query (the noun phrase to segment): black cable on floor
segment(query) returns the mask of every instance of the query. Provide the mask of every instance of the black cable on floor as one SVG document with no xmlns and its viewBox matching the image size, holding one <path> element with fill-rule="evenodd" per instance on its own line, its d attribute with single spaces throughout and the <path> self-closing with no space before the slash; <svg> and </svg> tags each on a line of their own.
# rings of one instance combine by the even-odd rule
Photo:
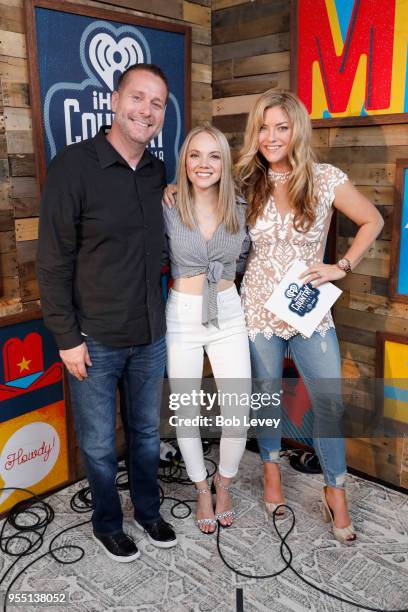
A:
<svg viewBox="0 0 408 612">
<path fill-rule="evenodd" d="M 17 558 L 0 578 L 0 586 L 16 564 L 22 557 L 33 554 L 41 548 L 47 527 L 54 520 L 54 511 L 50 505 L 29 490 L 17 488 L 0 489 L 5 490 L 22 491 L 29 493 L 32 497 L 17 503 L 10 511 L 0 533 L 0 550 L 4 553 Z M 306 580 L 292 565 L 293 555 L 287 540 L 295 525 L 296 519 L 292 508 L 285 503 L 278 506 L 286 508 L 292 514 L 292 522 L 286 533 L 282 535 L 276 522 L 275 511 L 272 517 L 275 530 L 281 542 L 279 551 L 284 564 L 283 568 L 274 573 L 266 575 L 248 574 L 232 566 L 225 557 L 221 549 L 220 535 L 223 528 L 218 522 L 217 533 L 217 548 L 221 559 L 228 568 L 239 576 L 256 580 L 277 577 L 289 569 L 305 584 L 328 597 L 360 609 L 372 612 L 408 612 L 408 608 L 395 610 L 386 610 L 358 604 L 329 592 Z M 8 595 L 13 585 L 24 572 L 38 561 L 49 555 L 60 564 L 73 564 L 83 558 L 85 551 L 81 546 L 68 544 L 53 547 L 56 540 L 65 533 L 92 521 L 88 520 L 71 526 L 61 531 L 52 538 L 47 551 L 30 562 L 13 578 L 5 593 L 3 612 L 6 612 Z M 182 461 L 177 460 L 162 466 L 157 478 L 164 483 L 171 483 L 185 485 L 194 485 L 184 474 L 185 468 Z M 166 500 L 174 502 L 170 509 L 172 516 L 177 519 L 184 519 L 191 515 L 192 510 L 189 504 L 196 503 L 196 499 L 179 500 L 170 496 L 166 496 L 160 485 L 160 506 Z M 91 492 L 89 487 L 84 487 L 75 493 L 70 500 L 70 506 L 73 511 L 79 513 L 89 512 L 92 508 Z M 118 471 L 117 484 L 118 489 L 125 490 L 129 487 L 125 468 L 120 467 Z M 207 456 L 213 444 L 209 443 L 205 451 L 205 459 L 210 465 L 210 470 L 207 470 L 209 478 L 215 473 L 216 463 Z M 68 550 L 75 550 L 80 555 L 70 561 L 59 557 L 54 553 Z M 13 552 L 13 546 L 21 542 L 25 544 L 23 552 Z M 180 516 L 174 511 L 181 506 L 185 507 L 187 512 Z M 18 532 L 11 535 L 4 535 L 8 525 Z M 27 525 L 20 521 L 21 516 L 30 517 L 31 523 Z M 34 535 L 34 542 L 29 538 L 28 534 Z"/>
</svg>

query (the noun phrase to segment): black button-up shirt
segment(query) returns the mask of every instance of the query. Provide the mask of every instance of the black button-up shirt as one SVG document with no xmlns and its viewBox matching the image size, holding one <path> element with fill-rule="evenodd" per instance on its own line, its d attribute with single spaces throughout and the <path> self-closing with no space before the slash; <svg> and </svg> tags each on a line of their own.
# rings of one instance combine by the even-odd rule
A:
<svg viewBox="0 0 408 612">
<path fill-rule="evenodd" d="M 46 184 L 42 195 L 37 266 L 43 315 L 47 327 L 54 333 L 59 349 L 73 348 L 83 342 L 82 332 L 109 346 L 121 347 L 151 343 L 165 334 L 164 305 L 160 285 L 161 263 L 164 240 L 163 218 L 161 201 L 165 180 L 164 164 L 146 150 L 134 171 L 108 141 L 103 127 L 96 137 L 67 147 L 52 160 L 48 172 Z"/>
</svg>

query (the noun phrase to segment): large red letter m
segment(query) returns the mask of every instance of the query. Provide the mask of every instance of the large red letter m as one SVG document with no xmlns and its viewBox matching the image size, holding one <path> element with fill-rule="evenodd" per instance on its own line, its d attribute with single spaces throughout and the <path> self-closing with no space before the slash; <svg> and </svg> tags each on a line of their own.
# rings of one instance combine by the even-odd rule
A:
<svg viewBox="0 0 408 612">
<path fill-rule="evenodd" d="M 312 111 L 312 68 L 314 61 L 319 64 L 329 112 L 340 113 L 346 111 L 361 54 L 367 54 L 367 72 L 364 104 L 366 109 L 376 110 L 389 108 L 390 104 L 395 12 L 395 0 L 355 0 L 347 35 L 341 55 L 337 57 L 328 15 L 325 0 L 298 0 L 298 94 L 310 112 Z"/>
</svg>

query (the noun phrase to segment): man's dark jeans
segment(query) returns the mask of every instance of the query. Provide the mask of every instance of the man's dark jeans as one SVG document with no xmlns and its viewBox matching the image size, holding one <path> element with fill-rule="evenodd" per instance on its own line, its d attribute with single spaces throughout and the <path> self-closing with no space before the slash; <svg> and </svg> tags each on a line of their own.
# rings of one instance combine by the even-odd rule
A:
<svg viewBox="0 0 408 612">
<path fill-rule="evenodd" d="M 69 375 L 70 390 L 76 431 L 80 447 L 85 459 L 88 480 L 91 488 L 94 512 L 92 518 L 93 528 L 96 535 L 113 535 L 122 531 L 122 511 L 119 497 L 115 484 L 117 472 L 117 461 L 115 437 L 116 405 L 116 389 L 121 379 L 121 391 L 124 395 L 122 408 L 126 411 L 126 438 L 128 446 L 128 470 L 130 493 L 137 520 L 147 523 L 158 520 L 160 503 L 157 477 L 160 455 L 159 421 L 163 378 L 166 358 L 166 346 L 164 337 L 151 344 L 124 348 L 107 347 L 87 335 L 86 340 L 92 364 L 87 370 L 89 376 L 82 382 Z"/>
</svg>

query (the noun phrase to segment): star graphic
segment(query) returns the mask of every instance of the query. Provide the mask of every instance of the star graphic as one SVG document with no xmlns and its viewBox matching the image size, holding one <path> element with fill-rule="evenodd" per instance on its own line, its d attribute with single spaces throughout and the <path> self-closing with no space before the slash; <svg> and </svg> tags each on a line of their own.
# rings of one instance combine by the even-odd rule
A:
<svg viewBox="0 0 408 612">
<path fill-rule="evenodd" d="M 16 364 L 20 367 L 20 373 L 21 373 L 25 370 L 29 370 L 29 365 L 31 362 L 31 360 L 26 360 L 24 356 L 23 355 L 22 361 L 19 363 Z"/>
</svg>

